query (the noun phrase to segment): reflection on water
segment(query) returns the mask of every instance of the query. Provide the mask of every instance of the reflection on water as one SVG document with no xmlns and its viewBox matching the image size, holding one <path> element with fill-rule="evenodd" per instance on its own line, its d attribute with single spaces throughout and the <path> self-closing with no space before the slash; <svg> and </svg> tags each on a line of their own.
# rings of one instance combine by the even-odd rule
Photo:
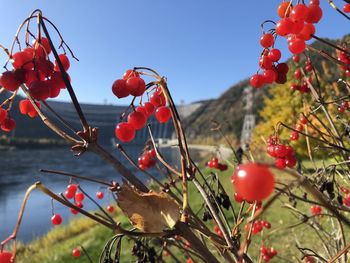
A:
<svg viewBox="0 0 350 263">
<path fill-rule="evenodd" d="M 114 169 L 98 157 L 92 153 L 86 153 L 79 157 L 74 157 L 67 148 L 48 150 L 26 150 L 0 151 L 0 240 L 4 239 L 13 231 L 23 197 L 27 188 L 37 181 L 41 181 L 55 193 L 64 192 L 68 183 L 69 178 L 57 175 L 46 175 L 39 173 L 39 169 L 49 169 L 65 171 L 81 175 L 94 177 L 109 181 L 113 180 L 120 181 L 120 177 Z M 39 191 L 34 191 L 30 197 L 24 215 L 18 239 L 25 242 L 30 240 L 47 232 L 52 227 L 50 220 L 52 215 L 51 206 L 51 199 Z M 75 216 L 70 213 L 68 208 L 64 207 L 55 201 L 54 204 L 55 212 L 60 213 L 63 217 L 65 223 L 70 218 Z M 95 198 L 95 192 L 101 189 L 99 185 L 81 181 L 80 183 L 84 190 Z M 131 146 L 125 150 L 136 160 L 141 151 L 142 147 Z M 111 195 L 106 194 L 104 199 L 97 202 L 105 204 L 112 202 Z M 84 201 L 84 208 L 89 209 L 97 208 L 89 201 Z M 129 165 L 127 166 L 142 179 L 146 181 L 146 178 L 134 168 Z M 115 150 L 111 149 L 121 160 L 126 160 Z M 168 159 L 171 159 L 171 151 L 166 151 L 165 154 Z"/>
</svg>

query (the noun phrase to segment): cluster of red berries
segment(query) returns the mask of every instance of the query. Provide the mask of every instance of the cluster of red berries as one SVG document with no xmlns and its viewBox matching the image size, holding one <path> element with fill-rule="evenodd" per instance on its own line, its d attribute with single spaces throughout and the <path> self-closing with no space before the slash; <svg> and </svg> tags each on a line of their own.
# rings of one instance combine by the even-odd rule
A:
<svg viewBox="0 0 350 263">
<path fill-rule="evenodd" d="M 277 251 L 273 248 L 272 247 L 270 248 L 262 246 L 260 249 L 260 252 L 264 261 L 265 262 L 269 262 L 273 257 L 277 255 Z"/>
<path fill-rule="evenodd" d="M 312 35 L 315 34 L 316 30 L 313 24 L 318 23 L 322 17 L 323 13 L 319 5 L 319 0 L 310 0 L 309 5 L 302 4 L 298 4 L 293 7 L 292 2 L 282 2 L 279 6 L 277 12 L 280 18 L 281 18 L 276 25 L 275 30 L 271 30 L 271 33 L 264 33 L 260 40 L 260 45 L 264 48 L 259 63 L 259 67 L 265 71 L 261 74 L 256 74 L 251 77 L 250 81 L 251 87 L 260 88 L 265 84 L 269 84 L 275 82 L 281 84 L 286 83 L 286 75 L 288 71 L 288 66 L 284 63 L 274 65 L 281 57 L 281 53 L 279 49 L 274 48 L 275 38 L 276 36 L 287 37 L 289 51 L 293 54 L 299 54 L 305 51 L 306 46 L 305 42 L 311 39 Z"/>
<path fill-rule="evenodd" d="M 308 93 L 311 91 L 308 84 L 306 80 L 302 80 L 302 73 L 300 68 L 297 68 L 294 73 L 294 76 L 298 83 L 292 83 L 290 87 L 292 91 L 293 90 L 298 91 L 302 93 Z M 310 59 L 307 59 L 305 62 L 305 72 L 311 72 L 313 71 L 313 67 L 312 63 Z M 299 55 L 295 55 L 293 56 L 293 60 L 295 63 L 299 63 L 300 59 Z M 312 83 L 312 79 L 310 75 L 307 80 Z"/>
<path fill-rule="evenodd" d="M 310 207 L 311 214 L 314 215 L 320 215 L 322 212 L 322 207 L 321 207 L 317 205 L 314 205 Z"/>
<path fill-rule="evenodd" d="M 338 108 L 338 112 L 340 113 L 344 113 L 347 109 L 348 111 L 350 107 L 348 102 L 347 101 L 343 101 L 343 103 L 342 101 L 339 107 Z"/>
<path fill-rule="evenodd" d="M 118 139 L 123 142 L 130 142 L 135 138 L 136 130 L 142 129 L 147 124 L 147 118 L 151 117 L 154 113 L 157 120 L 161 123 L 166 123 L 171 117 L 171 112 L 170 108 L 166 106 L 166 99 L 161 88 L 157 87 L 149 99 L 149 102 L 146 102 L 141 106 L 136 107 L 135 110 L 128 115 L 127 122 L 120 122 L 116 127 L 115 134 Z M 112 86 L 112 91 L 119 99 L 131 95 L 136 97 L 138 96 L 142 96 L 146 90 L 146 85 L 144 80 L 140 76 L 138 72 L 130 69 L 125 72 L 123 79 L 119 79 L 114 82 Z"/>
<path fill-rule="evenodd" d="M 345 72 L 346 76 L 350 77 L 350 69 L 349 71 L 350 65 L 350 58 L 349 54 L 343 51 L 342 51 L 338 53 L 338 59 L 339 61 L 344 63 L 346 65 L 340 65 L 340 68 Z"/>
<path fill-rule="evenodd" d="M 290 135 L 290 140 L 293 141 L 297 141 L 299 138 L 299 132 L 303 130 L 304 130 L 304 124 L 305 126 L 308 122 L 308 119 L 302 114 L 301 114 L 297 124 L 296 124 L 294 128 L 295 130 L 296 131 L 292 131 Z"/>
<path fill-rule="evenodd" d="M 217 169 L 221 171 L 224 171 L 228 169 L 228 166 L 226 164 L 220 163 L 217 157 L 212 157 L 210 161 L 207 162 L 207 166 L 210 168 Z"/>
<path fill-rule="evenodd" d="M 66 87 L 62 77 L 58 63 L 55 60 L 55 63 L 51 62 L 49 55 L 51 52 L 51 48 L 48 39 L 42 37 L 42 38 L 34 40 L 31 47 L 28 47 L 9 56 L 14 70 L 3 72 L 0 77 L 0 85 L 8 91 L 14 92 L 23 84 L 25 84 L 31 96 L 38 101 L 57 97 L 62 89 Z M 20 104 L 20 110 L 22 114 L 26 114 L 33 118 L 38 114 L 29 101 L 25 101 Z M 14 129 L 16 125 L 14 120 L 10 118 L 7 113 L 5 120 L 0 121 L 2 130 L 8 132 Z M 64 54 L 60 54 L 59 57 L 65 71 L 69 69 L 70 65 L 69 58 Z M 0 109 L 0 120 L 2 119 L 3 109 Z"/>
<path fill-rule="evenodd" d="M 65 192 L 65 197 L 68 199 L 73 199 L 74 197 L 74 203 L 77 207 L 82 208 L 83 208 L 83 201 L 85 198 L 85 196 L 83 192 L 79 192 L 77 191 L 78 187 L 76 184 L 70 184 L 67 186 L 67 190 Z M 72 208 L 71 209 L 71 213 L 75 215 L 79 212 L 78 211 Z"/>
<path fill-rule="evenodd" d="M 350 196 L 349 192 L 350 193 L 348 189 L 346 187 L 342 186 L 340 187 L 341 193 L 342 191 L 345 195 L 346 196 L 342 197 L 342 204 L 346 206 L 350 206 Z"/>
<path fill-rule="evenodd" d="M 6 131 L 4 132 L 9 132 L 15 128 L 16 127 L 16 123 L 15 120 L 9 117 L 8 111 L 0 107 L 0 126 L 1 130 Z"/>
<path fill-rule="evenodd" d="M 261 232 L 264 228 L 269 229 L 271 228 L 271 223 L 270 223 L 267 221 L 262 220 L 258 220 L 254 222 L 252 228 L 252 234 L 256 235 L 257 234 Z M 245 225 L 245 230 L 249 230 L 250 226 L 250 224 L 246 224 L 248 225 Z"/>
<path fill-rule="evenodd" d="M 3 263 L 13 263 L 13 261 L 11 260 L 13 256 L 12 253 L 5 250 L 0 250 L 0 262 Z"/>
<path fill-rule="evenodd" d="M 288 167 L 293 168 L 296 164 L 295 152 L 293 148 L 293 147 L 289 145 L 285 145 L 278 142 L 278 138 L 275 136 L 271 136 L 267 141 L 267 152 L 270 156 L 275 158 L 275 164 L 276 168 L 281 169 Z"/>
<path fill-rule="evenodd" d="M 19 107 L 21 114 L 26 115 L 27 115 L 32 118 L 35 118 L 38 114 L 37 110 L 35 109 L 33 105 L 30 101 L 29 99 L 23 99 L 25 100 L 21 100 L 19 104 Z M 39 109 L 41 108 L 41 105 L 39 101 L 34 102 Z"/>
<path fill-rule="evenodd" d="M 154 166 L 156 162 L 156 150 L 153 148 L 149 150 L 145 150 L 142 154 L 138 159 L 138 165 L 141 170 L 145 170 L 150 168 Z"/>
</svg>

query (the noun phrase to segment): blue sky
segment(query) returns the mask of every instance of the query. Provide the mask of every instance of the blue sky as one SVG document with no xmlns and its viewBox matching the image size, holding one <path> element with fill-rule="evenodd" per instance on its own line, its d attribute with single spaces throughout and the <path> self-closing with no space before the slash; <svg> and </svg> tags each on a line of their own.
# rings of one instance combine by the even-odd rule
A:
<svg viewBox="0 0 350 263">
<path fill-rule="evenodd" d="M 276 9 L 280 1 L 263 0 L 247 1 L 223 0 L 217 1 L 201 0 L 179 0 L 175 1 L 159 0 L 144 0 L 126 1 L 113 0 L 93 1 L 64 0 L 58 1 L 20 0 L 0 1 L 0 43 L 9 46 L 20 22 L 34 9 L 41 8 L 45 16 L 58 26 L 66 41 L 74 51 L 80 62 L 73 62 L 69 72 L 78 97 L 81 102 L 100 103 L 127 104 L 128 100 L 119 100 L 111 93 L 111 86 L 114 80 L 121 77 L 125 70 L 134 66 L 147 66 L 155 69 L 167 78 L 172 93 L 176 102 L 184 101 L 188 102 L 217 97 L 232 85 L 254 73 L 257 69 L 257 63 L 260 50 L 259 39 L 261 35 L 260 22 L 269 19 L 277 20 Z M 349 33 L 349 23 L 328 6 L 327 1 L 321 0 L 325 16 L 317 26 L 317 35 L 323 37 L 337 38 Z M 283 58 L 289 57 L 285 41 L 279 40 L 278 45 L 284 53 Z M 68 100 L 68 93 L 62 93 L 58 100 Z M 7 58 L 0 52 L 0 64 Z M 344 1 L 334 1 L 341 7 Z"/>
</svg>

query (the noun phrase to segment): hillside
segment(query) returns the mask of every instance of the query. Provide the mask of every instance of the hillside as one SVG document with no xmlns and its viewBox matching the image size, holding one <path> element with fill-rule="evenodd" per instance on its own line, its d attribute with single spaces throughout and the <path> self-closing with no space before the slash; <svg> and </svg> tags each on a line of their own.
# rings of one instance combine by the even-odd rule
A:
<svg viewBox="0 0 350 263">
<path fill-rule="evenodd" d="M 184 120 L 187 134 L 191 138 L 205 138 L 212 137 L 216 140 L 221 136 L 215 132 L 211 131 L 212 121 L 215 121 L 222 124 L 221 128 L 225 134 L 235 135 L 233 136 L 239 139 L 241 132 L 245 112 L 244 110 L 243 91 L 245 87 L 249 86 L 249 80 L 244 80 L 232 86 L 218 98 L 206 102 L 192 114 Z M 327 81 L 333 82 L 337 80 L 340 72 L 339 67 L 336 66 L 315 53 L 309 52 L 315 68 L 325 77 Z M 257 122 L 260 122 L 259 112 L 263 106 L 263 97 L 268 95 L 269 86 L 266 86 L 260 89 L 253 89 L 254 99 L 253 108 L 253 112 L 257 117 Z M 326 52 L 331 53 L 336 56 L 334 49 L 319 41 L 315 41 L 310 45 L 313 47 Z M 346 42 L 350 37 L 348 34 L 341 39 L 334 40 L 326 39 L 324 40 L 334 43 Z M 291 59 L 288 59 L 288 64 L 291 64 Z"/>
</svg>

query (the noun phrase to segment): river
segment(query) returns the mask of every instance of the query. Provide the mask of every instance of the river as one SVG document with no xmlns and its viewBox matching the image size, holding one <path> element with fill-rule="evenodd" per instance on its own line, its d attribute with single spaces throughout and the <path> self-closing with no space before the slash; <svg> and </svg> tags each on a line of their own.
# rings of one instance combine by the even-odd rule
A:
<svg viewBox="0 0 350 263">
<path fill-rule="evenodd" d="M 51 190 L 56 193 L 64 192 L 69 181 L 69 178 L 58 175 L 49 175 L 40 173 L 38 169 L 48 169 L 59 170 L 101 179 L 108 181 L 115 180 L 120 182 L 120 177 L 116 171 L 93 153 L 85 153 L 79 157 L 75 157 L 69 149 L 65 148 L 55 148 L 47 150 L 22 150 L 0 151 L 0 240 L 2 240 L 11 234 L 15 225 L 23 198 L 27 188 L 32 184 L 38 181 L 42 182 Z M 48 232 L 52 227 L 50 219 L 52 215 L 51 203 L 51 199 L 36 189 L 30 196 L 24 215 L 18 237 L 20 241 L 27 242 Z M 54 211 L 62 215 L 64 224 L 68 222 L 71 217 L 77 217 L 70 213 L 69 209 L 54 201 Z M 80 184 L 87 193 L 94 197 L 96 192 L 100 190 L 100 186 L 96 184 L 80 180 Z M 117 149 L 109 149 L 142 179 L 146 180 L 143 175 L 130 165 L 121 154 L 117 152 Z M 131 146 L 126 149 L 131 156 L 136 160 L 142 150 L 141 146 Z M 102 189 L 105 193 L 104 199 L 97 201 L 101 204 L 106 205 L 113 202 L 111 195 L 107 193 L 106 189 Z M 92 202 L 84 201 L 84 209 L 96 209 Z M 166 155 L 170 160 L 172 155 L 169 151 Z M 154 168 L 152 173 L 157 174 Z"/>
</svg>

